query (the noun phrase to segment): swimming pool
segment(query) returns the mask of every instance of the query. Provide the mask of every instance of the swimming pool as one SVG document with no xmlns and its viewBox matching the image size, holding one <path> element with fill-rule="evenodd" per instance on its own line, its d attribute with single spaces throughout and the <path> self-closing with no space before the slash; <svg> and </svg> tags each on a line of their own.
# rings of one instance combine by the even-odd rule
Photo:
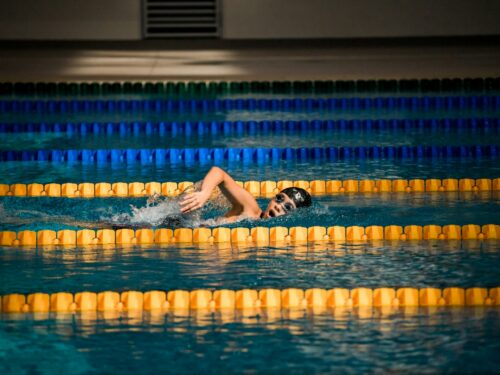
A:
<svg viewBox="0 0 500 375">
<path fill-rule="evenodd" d="M 115 373 L 178 373 L 289 372 L 293 373 L 354 372 L 498 372 L 499 296 L 499 130 L 500 108 L 498 79 L 489 79 L 195 83 L 67 83 L 0 84 L 0 244 L 0 354 L 0 369 L 5 373 Z M 138 213 L 152 221 L 159 209 L 145 207 L 145 195 L 156 190 L 169 196 L 162 209 L 174 210 L 178 193 L 192 182 L 199 181 L 213 164 L 223 167 L 257 197 L 261 207 L 279 186 L 302 185 L 313 193 L 314 206 L 289 216 L 256 222 L 244 221 L 221 228 L 198 228 L 200 218 L 188 219 L 181 228 L 97 231 L 71 224 L 77 221 L 128 220 Z M 203 211 L 203 218 L 216 217 L 223 210 L 212 205 Z"/>
</svg>

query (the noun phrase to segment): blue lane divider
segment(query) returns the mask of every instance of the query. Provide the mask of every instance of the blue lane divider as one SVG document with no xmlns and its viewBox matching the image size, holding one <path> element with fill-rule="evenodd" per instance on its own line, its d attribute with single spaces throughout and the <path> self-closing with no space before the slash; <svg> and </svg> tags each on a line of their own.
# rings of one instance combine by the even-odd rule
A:
<svg viewBox="0 0 500 375">
<path fill-rule="evenodd" d="M 455 129 L 481 130 L 487 132 L 500 130 L 500 118 L 471 118 L 467 119 L 455 118 L 447 118 L 443 119 L 416 119 L 334 120 L 268 121 L 212 121 L 205 122 L 201 121 L 171 122 L 121 122 L 117 123 L 109 122 L 49 123 L 0 123 L 0 133 L 19 133 L 26 132 L 43 133 L 47 132 L 51 133 L 106 134 L 130 134 L 135 135 L 144 134 L 174 135 L 178 134 L 193 135 L 224 135 L 250 133 L 308 132 L 321 131 L 348 130 L 406 130 L 410 129 L 431 130 L 441 130 L 445 131 Z"/>
<path fill-rule="evenodd" d="M 187 164 L 202 163 L 216 163 L 224 161 L 263 164 L 283 160 L 290 160 L 297 161 L 312 160 L 333 161 L 339 159 L 371 159 L 456 158 L 498 158 L 500 151 L 500 145 L 473 145 L 471 146 L 409 146 L 335 147 L 287 148 L 234 148 L 152 149 L 66 150 L 48 150 L 0 151 L 0 162 L 15 161 L 75 162 L 90 163 L 146 163 L 168 164 L 182 163 Z"/>
<path fill-rule="evenodd" d="M 243 99 L 179 100 L 40 100 L 0 100 L 0 113 L 106 113 L 129 112 L 147 112 L 152 113 L 175 112 L 181 113 L 231 111 L 235 110 L 260 111 L 309 111 L 313 110 L 332 111 L 355 110 L 394 109 L 419 110 L 454 110 L 458 109 L 481 110 L 495 110 L 500 108 L 500 96 L 426 96 L 422 97 L 388 97 L 366 98 L 313 98 L 281 99 Z"/>
</svg>

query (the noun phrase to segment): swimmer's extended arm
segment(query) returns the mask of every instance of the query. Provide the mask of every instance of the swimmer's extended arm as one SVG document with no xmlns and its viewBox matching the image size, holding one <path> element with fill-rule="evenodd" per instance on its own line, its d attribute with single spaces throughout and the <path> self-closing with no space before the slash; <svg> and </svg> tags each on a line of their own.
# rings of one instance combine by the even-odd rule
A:
<svg viewBox="0 0 500 375">
<path fill-rule="evenodd" d="M 201 191 L 189 194 L 181 201 L 181 212 L 186 213 L 201 208 L 208 200 L 214 188 L 218 186 L 223 193 L 232 205 L 231 210 L 224 216 L 229 217 L 240 215 L 244 213 L 252 217 L 259 215 L 261 211 L 254 197 L 248 192 L 234 181 L 232 177 L 219 167 L 212 167 L 205 177 L 202 183 Z"/>
</svg>

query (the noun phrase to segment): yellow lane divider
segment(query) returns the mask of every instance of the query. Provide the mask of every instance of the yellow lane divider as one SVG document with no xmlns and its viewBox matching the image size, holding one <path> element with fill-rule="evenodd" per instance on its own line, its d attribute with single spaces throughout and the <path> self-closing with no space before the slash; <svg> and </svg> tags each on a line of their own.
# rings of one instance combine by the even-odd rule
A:
<svg viewBox="0 0 500 375">
<path fill-rule="evenodd" d="M 287 309 L 291 308 L 380 307 L 445 306 L 500 306 L 500 286 L 490 289 L 477 287 L 467 288 L 450 287 L 442 289 L 429 287 L 423 288 L 379 288 L 373 289 L 360 287 L 352 289 L 336 288 L 331 289 L 313 288 L 305 290 L 294 288 L 280 290 L 268 288 L 257 290 L 252 289 L 232 290 L 195 290 L 191 291 L 181 290 L 164 291 L 158 290 L 144 292 L 136 291 L 114 292 L 116 291 L 70 293 L 66 292 L 53 293 L 9 294 L 0 297 L 1 309 L 4 313 L 39 312 L 130 311 L 136 310 L 157 311 L 175 310 L 218 309 L 280 308 Z"/>
<path fill-rule="evenodd" d="M 313 195 L 324 195 L 342 193 L 355 193 L 438 192 L 447 192 L 454 191 L 469 192 L 500 191 L 500 178 L 491 179 L 483 178 L 477 179 L 465 178 L 461 179 L 403 179 L 357 180 L 353 179 L 341 180 L 307 180 L 255 181 L 237 182 L 256 197 L 269 197 L 286 188 L 294 186 L 304 188 Z M 136 182 L 128 183 L 122 182 L 110 183 L 106 182 L 94 183 L 65 183 L 61 184 L 55 183 L 41 184 L 37 183 L 21 184 L 0 184 L 0 196 L 24 196 L 37 197 L 41 196 L 60 197 L 143 197 L 157 193 L 166 196 L 177 196 L 187 188 L 193 185 L 193 182 Z"/>
<path fill-rule="evenodd" d="M 36 231 L 26 230 L 17 232 L 11 231 L 0 231 L 0 246 L 40 246 L 63 245 L 70 246 L 176 244 L 180 243 L 189 244 L 218 243 L 248 244 L 265 245 L 272 243 L 300 243 L 333 241 L 416 240 L 493 240 L 500 239 L 500 225 L 492 224 L 482 225 L 470 224 L 461 226 L 451 224 L 442 226 L 438 225 L 413 225 L 401 226 L 397 225 L 381 226 L 376 225 L 368 226 L 342 226 L 284 227 L 280 226 L 274 227 L 234 228 L 218 227 L 214 228 L 142 229 L 120 229 L 116 230 L 108 229 L 92 230 L 88 229 L 76 230 L 42 230 Z"/>
</svg>

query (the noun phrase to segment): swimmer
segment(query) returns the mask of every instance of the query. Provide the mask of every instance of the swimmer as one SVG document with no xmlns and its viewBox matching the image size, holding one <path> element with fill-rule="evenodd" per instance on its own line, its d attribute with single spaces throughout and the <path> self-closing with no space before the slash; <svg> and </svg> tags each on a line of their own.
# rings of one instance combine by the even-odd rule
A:
<svg viewBox="0 0 500 375">
<path fill-rule="evenodd" d="M 247 191 L 235 182 L 231 176 L 219 167 L 212 167 L 203 180 L 192 186 L 179 197 L 174 199 L 176 207 L 179 207 L 179 211 L 167 213 L 158 223 L 125 220 L 120 222 L 110 221 L 95 223 L 87 223 L 79 222 L 75 225 L 116 229 L 125 228 L 145 228 L 154 226 L 167 227 L 175 227 L 192 226 L 193 222 L 198 222 L 197 226 L 212 226 L 228 224 L 244 220 L 257 220 L 281 216 L 294 211 L 299 208 L 311 206 L 312 202 L 310 194 L 304 189 L 293 187 L 282 190 L 269 202 L 265 210 L 261 209 L 253 196 Z M 223 216 L 215 219 L 202 220 L 193 218 L 208 201 L 216 202 L 219 191 L 228 200 L 223 206 L 229 208 Z M 171 204 L 158 194 L 154 194 L 148 198 L 146 210 L 153 205 L 159 205 L 154 209 L 158 214 L 164 209 L 172 208 Z"/>
<path fill-rule="evenodd" d="M 212 167 L 203 180 L 199 191 L 195 191 L 184 196 L 180 202 L 180 207 L 183 214 L 189 213 L 202 208 L 211 196 L 215 188 L 218 187 L 222 193 L 228 200 L 232 206 L 216 224 L 232 223 L 245 219 L 255 219 L 255 220 L 281 216 L 294 211 L 299 208 L 311 206 L 312 202 L 310 194 L 302 188 L 293 187 L 284 189 L 275 196 L 268 204 L 264 211 L 260 208 L 255 198 L 247 191 L 236 183 L 232 177 L 219 167 Z"/>
<path fill-rule="evenodd" d="M 71 217 L 63 216 L 44 216 L 42 212 L 32 218 L 22 218 L 15 215 L 1 215 L 0 223 L 12 226 L 21 226 L 33 223 L 49 222 L 92 229 L 115 229 L 130 228 L 135 229 L 157 227 L 175 227 L 192 226 L 194 221 L 197 226 L 211 226 L 228 224 L 243 220 L 257 220 L 281 216 L 312 204 L 311 197 L 304 189 L 293 187 L 284 189 L 271 199 L 266 208 L 262 210 L 253 196 L 247 191 L 236 183 L 232 177 L 219 167 L 212 167 L 203 180 L 173 200 L 165 200 L 160 196 L 156 194 L 149 196 L 146 207 L 138 209 L 133 208 L 137 211 L 145 211 L 147 216 L 151 214 L 153 209 L 155 213 L 155 221 L 143 220 L 141 216 L 119 215 L 117 219 L 98 221 L 81 221 Z M 229 209 L 222 217 L 200 221 L 198 212 L 208 201 L 213 199 L 218 190 L 226 198 L 229 204 L 225 203 L 224 207 Z M 196 220 L 192 219 L 198 216 Z"/>
</svg>

